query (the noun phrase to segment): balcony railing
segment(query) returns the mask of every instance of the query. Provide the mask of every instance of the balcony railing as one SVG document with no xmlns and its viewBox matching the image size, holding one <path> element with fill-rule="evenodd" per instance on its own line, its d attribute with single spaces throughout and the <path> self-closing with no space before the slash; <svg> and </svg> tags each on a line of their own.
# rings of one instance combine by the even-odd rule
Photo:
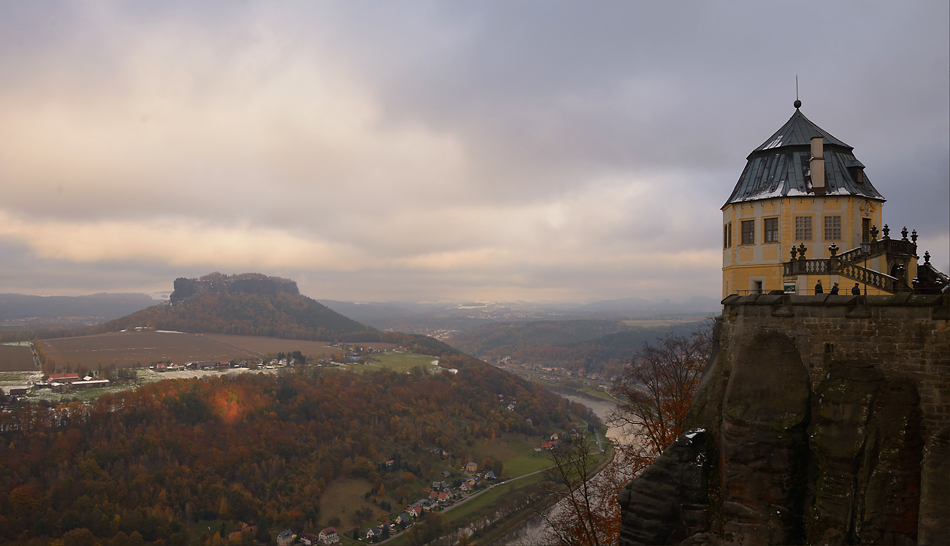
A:
<svg viewBox="0 0 950 546">
<path fill-rule="evenodd" d="M 788 262 L 783 263 L 783 273 L 786 278 L 801 275 L 814 275 L 837 274 L 865 284 L 870 287 L 893 293 L 912 290 L 906 280 L 863 267 L 858 264 L 865 263 L 868 259 L 881 255 L 894 256 L 900 258 L 915 257 L 916 244 L 906 240 L 886 239 L 872 241 L 864 246 L 849 250 L 839 255 L 835 255 L 836 248 L 831 247 L 832 257 L 825 259 L 804 259 L 805 248 L 802 244 L 797 251 L 802 257 L 795 259 L 796 249 L 792 251 L 793 258 Z"/>
<path fill-rule="evenodd" d="M 804 275 L 810 275 L 827 274 L 831 272 L 829 259 L 812 259 L 808 260 L 798 260 L 787 262 L 783 264 L 785 276 Z"/>
<path fill-rule="evenodd" d="M 895 277 L 852 264 L 847 264 L 841 266 L 838 270 L 839 275 L 846 277 L 865 284 L 870 287 L 874 287 L 885 291 L 894 293 L 910 289 L 901 280 Z"/>
</svg>

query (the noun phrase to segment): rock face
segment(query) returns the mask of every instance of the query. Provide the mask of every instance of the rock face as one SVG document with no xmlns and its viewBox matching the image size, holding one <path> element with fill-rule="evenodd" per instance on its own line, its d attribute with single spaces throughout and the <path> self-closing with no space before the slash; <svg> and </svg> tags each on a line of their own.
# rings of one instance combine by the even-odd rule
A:
<svg viewBox="0 0 950 546">
<path fill-rule="evenodd" d="M 930 296 L 912 301 L 865 298 L 830 301 L 824 296 L 791 299 L 781 296 L 727 301 L 715 333 L 714 357 L 707 368 L 689 418 L 692 430 L 671 445 L 657 461 L 621 492 L 621 546 L 647 544 L 950 544 L 950 330 L 946 316 L 950 301 L 946 296 Z"/>
<path fill-rule="evenodd" d="M 726 522 L 724 529 L 725 533 L 746 537 L 753 544 L 797 544 L 802 542 L 803 530 L 801 526 L 805 483 L 796 477 L 804 474 L 808 463 L 806 428 L 810 411 L 809 377 L 793 344 L 787 336 L 778 332 L 764 331 L 756 334 L 742 350 L 734 366 L 724 396 L 721 429 L 721 453 L 723 476 L 723 498 L 721 513 Z"/>
<path fill-rule="evenodd" d="M 707 459 L 706 453 L 713 450 L 711 435 L 702 430 L 682 436 L 667 449 L 663 457 L 645 470 L 639 481 L 644 487 L 622 489 L 620 496 L 620 504 L 625 507 L 621 543 L 636 544 L 674 544 L 709 527 L 707 501 L 710 479 L 716 468 L 716 461 Z"/>
<path fill-rule="evenodd" d="M 273 295 L 279 292 L 284 292 L 294 295 L 299 295 L 299 289 L 294 281 L 275 277 L 269 277 L 259 274 L 245 274 L 229 276 L 218 273 L 213 273 L 197 279 L 177 278 L 174 282 L 174 290 L 170 296 L 170 302 L 175 303 L 183 301 L 200 292 L 207 292 L 225 295 L 232 293 L 263 294 Z"/>
</svg>

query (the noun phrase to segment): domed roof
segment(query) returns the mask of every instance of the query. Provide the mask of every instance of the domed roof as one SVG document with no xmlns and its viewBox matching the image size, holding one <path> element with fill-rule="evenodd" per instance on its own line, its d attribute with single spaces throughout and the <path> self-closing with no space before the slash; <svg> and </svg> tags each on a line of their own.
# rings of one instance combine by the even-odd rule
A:
<svg viewBox="0 0 950 546">
<path fill-rule="evenodd" d="M 864 172 L 864 165 L 853 156 L 853 148 L 813 123 L 797 108 L 789 120 L 761 145 L 753 150 L 748 157 L 746 166 L 725 206 L 730 204 L 778 197 L 819 195 L 830 196 L 859 196 L 884 201 L 884 197 L 874 188 Z M 816 136 L 822 136 L 825 162 L 825 187 L 823 192 L 816 193 L 811 184 L 810 162 L 811 156 L 810 140 Z"/>
</svg>

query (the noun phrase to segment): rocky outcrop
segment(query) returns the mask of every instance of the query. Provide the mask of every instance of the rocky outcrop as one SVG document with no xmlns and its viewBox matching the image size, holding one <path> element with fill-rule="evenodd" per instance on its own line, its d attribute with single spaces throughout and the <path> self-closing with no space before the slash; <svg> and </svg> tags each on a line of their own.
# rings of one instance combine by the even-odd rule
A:
<svg viewBox="0 0 950 546">
<path fill-rule="evenodd" d="M 283 292 L 296 296 L 300 294 L 296 283 L 291 280 L 251 273 L 229 276 L 218 273 L 213 273 L 197 279 L 177 278 L 174 282 L 174 290 L 170 296 L 170 302 L 175 303 L 183 301 L 200 292 L 215 293 L 222 295 L 245 293 L 250 294 L 273 295 Z"/>
<path fill-rule="evenodd" d="M 947 520 L 950 513 L 950 486 L 947 481 L 950 474 L 950 421 L 948 421 L 925 447 L 921 475 L 921 499 L 918 529 L 918 544 L 935 545 L 950 544 L 950 525 Z"/>
<path fill-rule="evenodd" d="M 751 544 L 801 544 L 803 536 L 802 519 L 805 482 L 798 477 L 803 475 L 808 463 L 806 428 L 810 413 L 809 377 L 792 341 L 780 332 L 764 331 L 759 333 L 744 347 L 733 369 L 724 397 L 721 430 L 721 453 L 723 477 L 723 494 L 721 513 L 726 522 L 723 529 L 726 534 L 748 537 Z"/>
<path fill-rule="evenodd" d="M 809 428 L 809 440 L 814 472 L 812 502 L 806 519 L 809 544 L 916 544 L 922 450 L 919 396 L 913 383 L 898 379 L 888 380 L 882 372 L 860 362 L 836 365 L 818 388 L 812 424 Z"/>
<path fill-rule="evenodd" d="M 667 449 L 664 456 L 644 471 L 640 480 L 642 487 L 621 489 L 619 500 L 621 506 L 625 507 L 621 529 L 621 542 L 631 544 L 674 544 L 709 528 L 709 519 L 708 501 L 710 484 L 715 482 L 716 460 L 709 457 L 709 453 L 715 451 L 711 435 L 705 431 L 699 430 L 682 436 Z"/>
<path fill-rule="evenodd" d="M 885 300 L 858 301 L 839 309 L 813 300 L 755 302 L 754 298 L 727 308 L 717 327 L 715 357 L 707 367 L 689 419 L 690 431 L 674 443 L 648 470 L 624 488 L 619 497 L 623 515 L 620 545 L 629 546 L 644 544 L 950 544 L 950 339 L 950 329 L 944 317 L 947 297 L 929 297 L 904 306 Z M 878 303 L 855 314 L 855 303 Z"/>
</svg>

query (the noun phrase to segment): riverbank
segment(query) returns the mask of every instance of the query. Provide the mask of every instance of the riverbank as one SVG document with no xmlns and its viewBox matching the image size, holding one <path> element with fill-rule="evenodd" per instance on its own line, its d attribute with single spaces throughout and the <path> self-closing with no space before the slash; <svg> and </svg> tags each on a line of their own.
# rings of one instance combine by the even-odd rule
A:
<svg viewBox="0 0 950 546">
<path fill-rule="evenodd" d="M 540 504 L 536 503 L 532 506 L 528 506 L 514 513 L 503 517 L 490 525 L 486 531 L 470 538 L 469 546 L 486 546 L 494 544 L 508 544 L 514 539 L 519 538 L 519 530 L 530 525 L 533 520 L 543 520 L 542 515 L 558 503 L 563 497 L 553 494 L 548 494 Z M 599 463 L 593 472 L 594 478 L 615 459 L 615 450 L 608 444 L 606 456 Z M 534 526 L 540 528 L 540 521 Z"/>
<path fill-rule="evenodd" d="M 541 515 L 555 507 L 562 497 L 555 495 L 549 495 L 544 499 L 525 507 L 517 512 L 506 515 L 469 540 L 469 544 L 477 546 L 500 545 L 515 545 L 534 542 L 532 538 L 541 533 L 546 523 Z M 617 407 L 614 402 L 599 396 L 595 398 L 584 392 L 580 392 L 573 389 L 553 388 L 547 385 L 548 389 L 574 402 L 583 404 L 589 408 L 603 421 Z M 594 471 L 594 480 L 610 464 L 614 462 L 616 452 L 613 448 L 613 442 L 622 436 L 621 431 L 608 428 L 606 436 L 611 440 L 607 442 L 607 452 Z"/>
</svg>

